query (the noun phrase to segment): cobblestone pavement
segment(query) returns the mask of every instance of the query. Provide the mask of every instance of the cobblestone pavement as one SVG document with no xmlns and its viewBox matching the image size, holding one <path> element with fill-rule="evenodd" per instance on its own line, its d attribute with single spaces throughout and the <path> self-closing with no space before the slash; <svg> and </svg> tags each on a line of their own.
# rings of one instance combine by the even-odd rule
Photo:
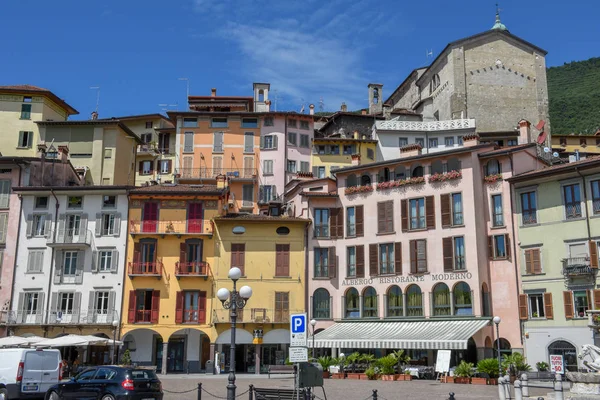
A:
<svg viewBox="0 0 600 400">
<path fill-rule="evenodd" d="M 497 386 L 446 384 L 442 384 L 432 380 L 416 380 L 408 382 L 367 381 L 351 380 L 339 380 L 327 379 L 324 386 L 327 400 L 370 400 L 373 388 L 378 390 L 379 400 L 432 399 L 447 399 L 449 392 L 454 392 L 456 400 L 468 399 L 489 400 L 495 400 L 499 399 Z M 210 400 L 226 398 L 227 375 L 209 376 L 199 375 L 175 375 L 159 376 L 162 382 L 166 400 L 175 399 L 188 400 L 197 399 L 197 384 L 201 381 L 203 390 L 201 400 Z M 293 388 L 293 379 L 279 376 L 268 379 L 263 375 L 256 377 L 252 375 L 238 375 L 236 383 L 238 397 L 243 400 L 249 399 L 247 392 L 250 383 L 256 387 L 271 388 Z M 540 395 L 545 398 L 552 389 L 530 389 L 530 396 L 536 400 Z M 322 390 L 318 387 L 316 391 L 317 400 L 326 400 Z M 168 392 L 183 392 L 193 390 L 184 394 Z"/>
</svg>

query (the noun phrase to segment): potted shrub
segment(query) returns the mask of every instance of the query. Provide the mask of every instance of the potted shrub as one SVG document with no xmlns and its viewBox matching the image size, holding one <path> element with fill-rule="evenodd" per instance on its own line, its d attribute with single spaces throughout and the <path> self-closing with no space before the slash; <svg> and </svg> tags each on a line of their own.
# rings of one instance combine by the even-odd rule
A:
<svg viewBox="0 0 600 400">
<path fill-rule="evenodd" d="M 359 374 L 359 379 L 363 380 L 367 380 L 369 379 L 367 375 L 366 374 L 366 369 L 370 369 L 368 368 L 374 367 L 374 363 L 376 362 L 376 357 L 372 354 L 362 354 L 358 359 L 358 361 L 364 364 L 366 364 L 365 372 Z"/>
<path fill-rule="evenodd" d="M 536 363 L 536 367 L 539 372 L 545 372 L 549 371 L 549 364 L 543 361 Z"/>
<path fill-rule="evenodd" d="M 462 384 L 466 384 L 470 383 L 471 377 L 473 373 L 472 371 L 474 366 L 474 363 L 468 363 L 464 360 L 454 369 L 454 377 L 455 375 L 454 383 Z"/>
<path fill-rule="evenodd" d="M 364 374 L 368 380 L 377 380 L 377 379 L 379 375 L 379 369 L 376 367 L 372 366 L 368 368 L 367 368 Z"/>
<path fill-rule="evenodd" d="M 337 366 L 338 368 L 338 372 L 331 373 L 330 376 L 333 379 L 345 379 L 346 375 L 344 371 L 344 359 L 345 358 L 342 357 L 338 358 L 332 358 L 332 362 L 331 366 Z"/>
<path fill-rule="evenodd" d="M 381 370 L 381 380 L 392 381 L 396 380 L 396 377 L 394 368 L 397 364 L 397 358 L 392 354 L 386 356 L 379 359 L 376 364 Z"/>
<path fill-rule="evenodd" d="M 520 374 L 522 372 L 528 372 L 532 369 L 530 365 L 526 364 L 524 356 L 520 353 L 511 353 L 513 354 L 503 356 L 501 365 L 502 373 L 510 375 L 510 382 L 513 383 Z"/>
<path fill-rule="evenodd" d="M 446 375 L 442 377 L 442 383 L 454 383 L 454 376 L 449 376 L 451 375 L 447 374 Z"/>
<path fill-rule="evenodd" d="M 321 366 L 323 369 L 323 378 L 329 378 L 330 376 L 329 367 L 333 365 L 333 359 L 329 356 L 322 356 L 317 359 L 317 361 Z"/>
<path fill-rule="evenodd" d="M 410 371 L 407 368 L 404 372 L 404 373 L 403 377 L 405 381 L 410 381 L 412 380 L 412 376 Z"/>
<path fill-rule="evenodd" d="M 131 360 L 130 351 L 128 348 L 127 350 L 125 350 L 121 357 L 121 364 L 124 366 L 131 366 L 132 364 Z"/>
<path fill-rule="evenodd" d="M 346 357 L 345 360 L 345 365 L 348 366 L 347 378 L 350 379 L 360 379 L 361 374 L 357 372 L 357 365 L 356 365 L 361 356 L 359 352 L 354 352 Z"/>
<path fill-rule="evenodd" d="M 487 384 L 492 385 L 497 385 L 497 380 L 499 373 L 499 369 L 498 360 L 493 358 L 487 358 L 489 359 L 484 359 L 478 362 L 477 369 L 478 373 L 483 375 L 487 375 Z"/>
<path fill-rule="evenodd" d="M 402 372 L 403 370 L 402 366 L 406 364 L 410 361 L 410 356 L 407 354 L 405 354 L 404 350 L 398 350 L 392 353 L 395 358 L 396 358 L 398 375 L 397 375 L 396 379 L 399 380 L 403 380 L 404 376 Z"/>
</svg>

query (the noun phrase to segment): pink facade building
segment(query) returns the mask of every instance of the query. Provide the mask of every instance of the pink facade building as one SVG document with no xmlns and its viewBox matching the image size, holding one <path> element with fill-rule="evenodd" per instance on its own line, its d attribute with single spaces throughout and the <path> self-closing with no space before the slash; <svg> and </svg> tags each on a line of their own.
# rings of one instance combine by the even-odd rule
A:
<svg viewBox="0 0 600 400">
<path fill-rule="evenodd" d="M 307 311 L 310 319 L 316 319 L 316 347 L 335 354 L 369 350 L 379 354 L 398 349 L 408 350 L 413 359 L 433 366 L 437 349 L 453 349 L 453 364 L 465 359 L 471 361 L 493 356 L 496 345 L 495 327 L 491 321 L 494 316 L 500 316 L 501 351 L 523 351 L 518 311 L 519 275 L 516 270 L 514 230 L 512 224 L 509 184 L 505 180 L 515 174 L 540 168 L 543 163 L 534 144 L 499 149 L 489 144 L 480 144 L 477 135 L 464 136 L 464 147 L 438 153 L 422 154 L 419 146 L 411 145 L 402 148 L 402 158 L 340 169 L 336 173 L 336 180 L 324 179 L 303 182 L 285 195 L 292 202 L 295 215 L 309 216 L 313 222 L 309 236 Z"/>
</svg>

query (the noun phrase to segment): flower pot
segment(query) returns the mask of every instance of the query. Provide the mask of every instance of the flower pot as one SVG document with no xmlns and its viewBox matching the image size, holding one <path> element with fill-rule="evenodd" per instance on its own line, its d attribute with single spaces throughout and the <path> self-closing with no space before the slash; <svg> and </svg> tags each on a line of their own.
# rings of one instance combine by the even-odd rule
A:
<svg viewBox="0 0 600 400">
<path fill-rule="evenodd" d="M 381 375 L 381 380 L 386 381 L 395 381 L 397 375 L 393 374 L 389 375 Z"/>
<path fill-rule="evenodd" d="M 442 377 L 442 383 L 454 383 L 455 377 L 453 376 L 446 376 Z"/>
<path fill-rule="evenodd" d="M 323 371 L 323 378 L 326 379 L 330 378 L 330 374 L 329 371 Z"/>
<path fill-rule="evenodd" d="M 477 377 L 473 377 L 471 380 L 471 384 L 478 385 L 487 385 L 488 378 Z"/>
<path fill-rule="evenodd" d="M 349 372 L 348 374 L 347 372 L 347 379 L 356 379 L 356 380 L 360 379 L 360 373 L 353 373 Z"/>
<path fill-rule="evenodd" d="M 364 373 L 359 373 L 361 374 L 357 374 L 359 375 L 359 379 L 362 380 L 369 380 L 368 376 Z"/>
<path fill-rule="evenodd" d="M 407 381 L 412 381 L 413 376 L 409 374 L 404 374 L 404 380 Z"/>
<path fill-rule="evenodd" d="M 333 373 L 332 375 L 331 373 L 331 378 L 334 379 L 345 379 L 345 373 Z"/>
<path fill-rule="evenodd" d="M 498 378 L 488 378 L 488 383 L 486 384 L 491 385 L 498 385 Z"/>
<path fill-rule="evenodd" d="M 471 379 L 472 378 L 466 377 L 455 377 L 454 379 L 454 383 L 457 384 L 469 384 Z"/>
</svg>

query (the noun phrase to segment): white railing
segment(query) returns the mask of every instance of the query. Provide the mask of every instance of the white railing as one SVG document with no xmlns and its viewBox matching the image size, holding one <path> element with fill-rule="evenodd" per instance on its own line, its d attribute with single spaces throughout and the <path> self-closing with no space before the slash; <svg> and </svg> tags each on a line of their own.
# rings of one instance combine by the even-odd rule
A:
<svg viewBox="0 0 600 400">
<path fill-rule="evenodd" d="M 469 129 L 475 128 L 475 119 L 461 119 L 438 121 L 423 122 L 419 121 L 403 121 L 395 119 L 382 121 L 376 121 L 375 126 L 377 130 L 415 131 L 442 131 L 446 130 Z"/>
</svg>

